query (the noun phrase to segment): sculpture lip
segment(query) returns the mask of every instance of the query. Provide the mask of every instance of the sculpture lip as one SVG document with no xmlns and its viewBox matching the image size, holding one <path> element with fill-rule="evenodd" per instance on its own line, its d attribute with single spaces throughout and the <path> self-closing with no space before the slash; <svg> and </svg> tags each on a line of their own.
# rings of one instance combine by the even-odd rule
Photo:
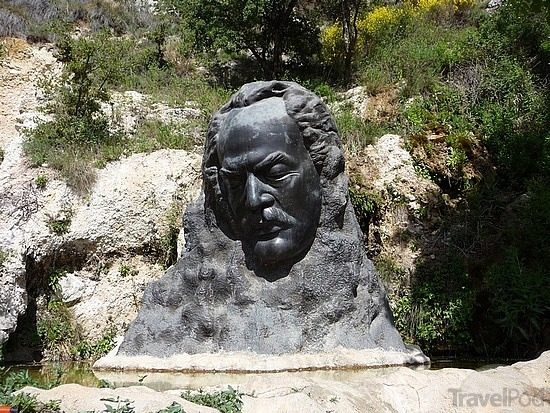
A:
<svg viewBox="0 0 550 413">
<path fill-rule="evenodd" d="M 261 222 L 257 224 L 253 228 L 253 232 L 258 240 L 263 241 L 269 240 L 274 238 L 278 236 L 281 231 L 285 229 L 284 224 L 278 222 L 272 221 L 268 221 L 266 222 Z"/>
</svg>

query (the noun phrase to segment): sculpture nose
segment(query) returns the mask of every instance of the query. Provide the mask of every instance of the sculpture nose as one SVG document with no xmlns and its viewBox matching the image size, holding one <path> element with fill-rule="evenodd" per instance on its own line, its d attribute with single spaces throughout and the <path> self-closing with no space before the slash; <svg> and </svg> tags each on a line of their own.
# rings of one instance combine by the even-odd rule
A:
<svg viewBox="0 0 550 413">
<path fill-rule="evenodd" d="M 245 203 L 246 207 L 252 210 L 256 210 L 266 208 L 273 205 L 275 200 L 271 194 L 267 192 L 265 187 L 266 185 L 253 174 L 249 173 L 247 177 L 246 188 L 246 198 Z"/>
</svg>

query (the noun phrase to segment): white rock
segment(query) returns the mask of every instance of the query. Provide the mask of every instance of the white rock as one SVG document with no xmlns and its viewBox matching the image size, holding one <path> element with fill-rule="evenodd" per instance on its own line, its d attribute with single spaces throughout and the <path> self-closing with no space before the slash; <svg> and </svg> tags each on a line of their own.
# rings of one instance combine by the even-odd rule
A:
<svg viewBox="0 0 550 413">
<path fill-rule="evenodd" d="M 10 253 L 9 258 L 0 268 L 0 291 L 4 304 L 0 304 L 0 345 L 15 328 L 19 317 L 26 309 L 26 285 L 27 281 L 26 266 L 33 269 L 33 276 L 47 276 L 54 262 L 73 262 L 81 270 L 73 272 L 62 281 L 64 298 L 72 307 L 78 321 L 82 323 L 87 334 L 101 334 L 110 321 L 108 317 L 120 319 L 118 327 L 122 328 L 135 314 L 134 308 L 139 302 L 144 285 L 164 271 L 147 256 L 162 239 L 168 226 L 179 222 L 170 222 L 169 215 L 175 201 L 185 205 L 196 198 L 200 189 L 200 155 L 176 150 L 133 155 L 112 163 L 97 171 L 97 180 L 88 197 L 77 193 L 56 177 L 56 172 L 47 167 L 31 168 L 23 152 L 23 129 L 35 127 L 37 118 L 43 118 L 37 111 L 39 94 L 34 80 L 41 73 L 59 72 L 59 68 L 49 48 L 30 46 L 20 39 L 18 49 L 28 50 L 9 63 L 22 72 L 14 77 L 6 66 L 0 66 L 0 145 L 4 158 L 0 165 L 0 254 Z M 108 108 L 128 107 L 128 122 L 141 121 L 150 109 L 147 96 L 131 91 L 123 94 L 114 94 L 116 102 Z M 52 221 L 68 218 L 67 232 L 55 235 L 50 228 Z M 135 276 L 122 279 L 117 269 L 128 260 L 137 272 Z M 35 184 L 38 175 L 47 176 L 47 186 L 42 189 Z M 177 112 L 170 112 L 170 116 L 183 115 Z M 113 256 L 124 257 L 118 262 Z"/>
<path fill-rule="evenodd" d="M 217 409 L 197 405 L 174 395 L 157 392 L 144 386 L 137 386 L 114 389 L 85 387 L 77 384 L 66 384 L 50 390 L 43 390 L 32 387 L 26 387 L 19 391 L 37 396 L 38 401 L 45 402 L 52 400 L 59 400 L 61 411 L 69 413 L 73 412 L 94 411 L 101 412 L 106 410 L 109 405 L 113 411 L 132 411 L 136 413 L 142 413 L 155 412 L 168 407 L 173 403 L 178 403 L 186 413 L 218 413 Z M 126 406 L 130 410 L 122 410 Z"/>
<path fill-rule="evenodd" d="M 184 382 L 186 387 L 196 388 L 200 386 L 207 393 L 224 390 L 230 385 L 243 395 L 243 413 L 295 413 L 310 412 L 365 413 L 405 412 L 418 413 L 487 413 L 491 412 L 540 413 L 550 413 L 549 385 L 550 381 L 550 351 L 546 351 L 536 360 L 517 363 L 484 371 L 450 368 L 435 370 L 416 370 L 405 367 L 396 367 L 359 370 L 332 370 L 226 375 L 219 373 L 203 376 L 178 373 L 168 374 L 153 373 L 145 378 L 145 383 L 155 380 L 159 387 L 168 388 L 171 384 L 177 386 Z M 99 411 L 105 407 L 98 404 L 101 397 L 132 401 L 136 412 L 156 411 L 177 400 L 187 412 L 209 412 L 213 410 L 181 402 L 178 397 L 183 390 L 156 391 L 144 386 L 113 389 L 96 389 L 73 385 L 66 385 L 50 390 L 22 389 L 38 396 L 39 401 L 61 400 L 61 409 L 67 413 L 92 410 Z M 134 377 L 134 382 L 143 372 L 127 372 Z"/>
<path fill-rule="evenodd" d="M 80 277 L 73 273 L 69 273 L 59 279 L 60 294 L 62 301 L 69 305 L 73 304 L 80 300 L 84 296 L 93 294 L 97 283 L 88 279 Z"/>
</svg>

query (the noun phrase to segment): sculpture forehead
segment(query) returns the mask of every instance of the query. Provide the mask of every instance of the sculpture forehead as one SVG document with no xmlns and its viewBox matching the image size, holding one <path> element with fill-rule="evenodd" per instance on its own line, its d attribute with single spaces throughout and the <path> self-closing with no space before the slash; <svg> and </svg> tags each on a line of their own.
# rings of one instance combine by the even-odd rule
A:
<svg viewBox="0 0 550 413">
<path fill-rule="evenodd" d="M 245 107 L 233 109 L 227 116 L 220 128 L 218 138 L 218 156 L 226 154 L 228 150 L 232 152 L 237 150 L 246 151 L 250 149 L 249 144 L 255 147 L 262 146 L 274 146 L 277 140 L 282 143 L 281 138 L 285 140 L 287 144 L 295 144 L 299 143 L 298 137 L 300 132 L 297 122 L 287 114 L 283 100 L 279 98 L 268 98 Z"/>
<path fill-rule="evenodd" d="M 233 109 L 220 127 L 217 146 L 217 152 L 220 163 L 225 167 L 235 168 L 260 162 L 271 153 L 278 151 L 282 151 L 300 158 L 308 154 L 300 137 L 300 130 L 296 121 L 287 114 L 283 99 L 279 98 L 268 98 L 245 107 Z"/>
<path fill-rule="evenodd" d="M 234 109 L 230 111 L 224 123 L 222 124 L 221 133 L 225 132 L 236 127 L 246 127 L 257 128 L 261 127 L 267 123 L 282 119 L 291 120 L 287 113 L 283 99 L 276 97 L 273 97 L 261 100 L 249 106 Z"/>
</svg>

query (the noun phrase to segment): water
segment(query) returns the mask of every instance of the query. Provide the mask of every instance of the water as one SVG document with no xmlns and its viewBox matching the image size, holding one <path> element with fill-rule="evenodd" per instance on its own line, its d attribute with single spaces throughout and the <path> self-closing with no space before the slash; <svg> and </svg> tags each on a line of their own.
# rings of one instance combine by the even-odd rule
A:
<svg viewBox="0 0 550 413">
<path fill-rule="evenodd" d="M 19 372 L 28 370 L 30 377 L 39 381 L 42 386 L 47 386 L 52 383 L 59 384 L 76 383 L 91 387 L 98 387 L 111 385 L 117 387 L 143 384 L 156 390 L 161 391 L 176 389 L 197 389 L 216 386 L 235 385 L 251 380 L 257 374 L 215 373 L 159 373 L 137 372 L 92 372 L 91 363 L 79 362 L 65 363 L 28 364 L 10 366 L 8 371 Z M 291 373 L 305 377 L 312 377 L 338 381 L 357 380 L 382 376 L 396 369 L 394 366 L 387 368 L 374 368 L 355 370 L 330 370 L 306 371 Z M 459 368 L 481 370 L 512 364 L 515 360 L 435 358 L 430 366 L 412 366 L 413 369 L 426 369 L 437 370 L 445 368 Z M 287 373 L 263 373 L 262 376 L 268 375 L 289 374 Z"/>
<path fill-rule="evenodd" d="M 471 358 L 434 357 L 431 360 L 430 370 L 439 370 L 445 368 L 452 368 L 471 369 L 481 371 L 502 366 L 510 365 L 520 360 L 504 359 L 493 359 Z"/>
<path fill-rule="evenodd" d="M 100 387 L 102 384 L 101 380 L 95 376 L 91 368 L 91 363 L 79 362 L 63 362 L 65 363 L 25 364 L 17 364 L 3 367 L 8 375 L 11 372 L 18 373 L 26 370 L 29 374 L 30 378 L 39 382 L 41 387 L 46 387 L 53 383 L 61 384 L 76 383 L 86 386 L 95 387 Z"/>
</svg>

